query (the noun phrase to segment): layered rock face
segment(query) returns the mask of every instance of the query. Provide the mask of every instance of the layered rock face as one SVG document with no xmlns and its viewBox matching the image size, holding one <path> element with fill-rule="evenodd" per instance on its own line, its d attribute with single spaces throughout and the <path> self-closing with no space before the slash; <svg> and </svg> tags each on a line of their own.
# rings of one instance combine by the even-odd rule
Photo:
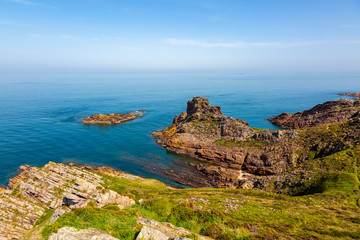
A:
<svg viewBox="0 0 360 240">
<path fill-rule="evenodd" d="M 358 100 L 353 101 L 345 99 L 334 101 L 329 101 L 322 104 L 319 104 L 314 107 L 310 109 L 305 111 L 301 111 L 294 114 L 288 113 L 283 113 L 277 116 L 267 119 L 272 123 L 282 128 L 289 129 L 301 128 L 308 127 L 318 126 L 332 123 L 348 121 L 352 116 L 360 111 L 360 101 Z M 357 96 L 357 94 L 353 94 L 353 96 Z M 344 94 L 350 96 L 349 94 Z"/>
<path fill-rule="evenodd" d="M 282 171 L 296 164 L 294 154 L 294 146 L 291 141 L 298 134 L 294 131 L 290 130 L 280 130 L 276 131 L 266 130 L 259 130 L 250 128 L 247 122 L 223 115 L 219 106 L 211 106 L 207 98 L 196 97 L 187 102 L 187 112 L 175 117 L 172 125 L 163 130 L 152 133 L 156 137 L 156 141 L 170 151 L 189 156 L 218 165 L 219 166 L 207 166 L 197 165 L 197 170 L 210 178 L 205 186 L 222 187 L 238 187 L 241 170 L 258 175 L 271 175 Z"/>
<path fill-rule="evenodd" d="M 102 185 L 102 177 L 99 175 L 87 169 L 73 166 L 69 166 L 62 164 L 56 164 L 51 162 L 41 168 L 22 166 L 19 170 L 19 175 L 10 180 L 9 189 L 3 189 L 0 193 L 0 238 L 14 239 L 18 239 L 34 227 L 37 220 L 44 214 L 47 209 L 56 209 L 50 222 L 55 222 L 58 217 L 74 208 L 86 207 L 91 201 L 96 207 L 101 207 L 110 204 L 115 204 L 122 208 L 133 205 L 136 201 L 126 196 L 122 196 L 115 192 L 104 188 Z"/>
<path fill-rule="evenodd" d="M 143 117 L 143 113 L 146 111 L 135 111 L 137 112 L 133 112 L 125 114 L 111 113 L 107 115 L 102 114 L 98 114 L 92 115 L 83 119 L 82 123 L 85 124 L 89 125 L 93 124 L 102 125 L 115 125 L 119 124 L 136 119 L 136 118 Z"/>
<path fill-rule="evenodd" d="M 318 105 L 312 109 L 289 116 L 290 121 L 283 121 L 286 126 L 295 128 L 306 126 L 314 126 L 300 129 L 278 130 L 271 130 L 251 128 L 246 121 L 224 116 L 219 106 L 211 106 L 206 98 L 196 97 L 187 103 L 187 111 L 174 118 L 173 124 L 165 129 L 153 133 L 157 142 L 170 151 L 202 160 L 211 164 L 189 164 L 197 175 L 191 175 L 173 170 L 163 170 L 166 175 L 181 183 L 195 187 L 219 187 L 242 188 L 272 189 L 277 192 L 284 192 L 284 182 L 298 188 L 305 187 L 305 182 L 312 177 L 308 170 L 304 171 L 300 167 L 302 163 L 314 158 L 322 158 L 355 146 L 359 145 L 360 123 L 359 102 L 347 100 L 333 101 Z M 330 126 L 315 126 L 335 122 L 336 124 Z M 281 119 L 288 115 L 284 114 Z M 293 168 L 291 172 L 286 171 Z"/>
</svg>

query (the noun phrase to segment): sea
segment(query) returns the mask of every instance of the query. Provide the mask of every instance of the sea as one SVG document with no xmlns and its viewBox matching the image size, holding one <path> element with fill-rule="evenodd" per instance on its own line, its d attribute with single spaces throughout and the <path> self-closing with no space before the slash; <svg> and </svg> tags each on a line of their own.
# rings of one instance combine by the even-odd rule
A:
<svg viewBox="0 0 360 240">
<path fill-rule="evenodd" d="M 0 73 L 0 185 L 7 185 L 10 178 L 16 175 L 18 167 L 26 164 L 39 167 L 49 162 L 71 162 L 96 166 L 107 166 L 143 177 L 154 178 L 169 184 L 176 185 L 176 183 L 162 175 L 157 170 L 165 168 L 181 171 L 187 171 L 186 164 L 196 160 L 168 152 L 154 141 L 151 133 L 171 124 L 174 116 L 186 111 L 187 101 L 196 96 L 207 97 L 212 105 L 219 105 L 225 115 L 245 120 L 253 127 L 272 129 L 277 129 L 265 119 L 286 112 L 292 113 L 310 108 L 326 101 L 344 98 L 337 93 L 360 91 L 360 74 L 309 74 L 305 73 L 279 74 L 266 74 L 220 71 L 205 72 L 201 71 L 183 72 L 138 72 L 102 73 Z M 115 126 L 87 126 L 82 124 L 82 118 L 93 114 L 124 113 L 145 109 L 144 117 Z"/>
</svg>

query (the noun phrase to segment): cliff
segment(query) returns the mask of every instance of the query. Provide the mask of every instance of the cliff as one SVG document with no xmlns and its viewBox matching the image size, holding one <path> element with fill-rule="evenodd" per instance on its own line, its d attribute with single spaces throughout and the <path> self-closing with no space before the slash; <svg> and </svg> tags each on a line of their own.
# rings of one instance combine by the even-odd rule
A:
<svg viewBox="0 0 360 240">
<path fill-rule="evenodd" d="M 307 189 L 316 182 L 315 179 L 322 179 L 325 167 L 320 167 L 325 158 L 335 157 L 335 154 L 342 154 L 347 151 L 357 151 L 359 144 L 360 126 L 358 101 L 340 100 L 335 103 L 329 102 L 304 112 L 318 113 L 317 117 L 324 116 L 332 109 L 339 108 L 343 118 L 337 118 L 335 123 L 300 129 L 276 130 L 271 130 L 251 128 L 246 121 L 224 116 L 218 106 L 212 107 L 206 98 L 196 97 L 187 103 L 187 112 L 175 117 L 172 125 L 163 130 L 153 133 L 157 142 L 170 151 L 199 159 L 210 164 L 192 164 L 193 168 L 201 178 L 188 176 L 172 171 L 163 171 L 169 176 L 179 182 L 196 187 L 219 187 L 242 188 L 253 188 L 291 194 L 299 194 Z M 318 167 L 313 169 L 307 166 L 310 162 Z M 358 155 L 351 160 L 351 165 L 355 164 Z M 344 107 L 338 108 L 339 105 Z"/>
<path fill-rule="evenodd" d="M 72 166 L 61 164 L 50 163 L 40 168 L 26 166 L 19 168 L 19 175 L 11 180 L 9 186 L 0 193 L 0 239 L 40 239 L 63 240 L 102 239 L 106 240 L 121 239 L 129 240 L 172 239 L 180 240 L 199 239 L 346 239 L 360 238 L 359 215 L 359 191 L 348 177 L 344 186 L 329 186 L 321 193 L 296 197 L 268 193 L 261 191 L 237 189 L 216 189 L 212 188 L 196 189 L 175 189 L 155 180 L 142 178 L 107 168 L 94 168 L 86 166 Z"/>
<path fill-rule="evenodd" d="M 292 129 L 297 128 L 311 127 L 323 125 L 340 122 L 345 122 L 347 121 L 360 111 L 360 101 L 358 100 L 354 101 L 345 99 L 334 101 L 329 101 L 322 104 L 319 104 L 312 108 L 308 110 L 298 112 L 294 114 L 288 113 L 283 113 L 278 116 L 267 119 L 272 123 L 282 128 L 288 128 Z"/>
</svg>

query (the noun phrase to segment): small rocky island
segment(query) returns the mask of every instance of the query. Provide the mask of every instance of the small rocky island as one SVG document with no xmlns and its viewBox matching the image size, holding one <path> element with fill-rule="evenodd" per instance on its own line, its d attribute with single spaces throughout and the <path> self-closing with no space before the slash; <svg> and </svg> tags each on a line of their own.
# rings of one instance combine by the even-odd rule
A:
<svg viewBox="0 0 360 240">
<path fill-rule="evenodd" d="M 141 110 L 143 111 L 137 111 L 124 114 L 114 113 L 106 114 L 108 115 L 102 114 L 95 114 L 87 117 L 83 119 L 82 123 L 88 125 L 96 124 L 97 125 L 115 125 L 119 124 L 136 119 L 145 116 L 142 114 L 146 111 Z"/>
</svg>

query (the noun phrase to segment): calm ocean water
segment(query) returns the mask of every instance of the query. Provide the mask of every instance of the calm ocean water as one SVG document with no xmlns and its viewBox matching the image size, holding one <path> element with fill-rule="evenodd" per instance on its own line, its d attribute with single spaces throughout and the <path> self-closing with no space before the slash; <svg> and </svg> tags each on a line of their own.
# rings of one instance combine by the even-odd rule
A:
<svg viewBox="0 0 360 240">
<path fill-rule="evenodd" d="M 220 105 L 224 114 L 249 121 L 250 126 L 261 128 L 276 128 L 264 119 L 285 112 L 294 112 L 306 109 L 324 101 L 341 99 L 336 93 L 360 91 L 360 75 L 351 74 L 323 75 L 308 75 L 304 74 L 292 75 L 255 75 L 235 73 L 123 73 L 116 74 L 0 74 L 0 184 L 7 184 L 10 177 L 14 176 L 18 167 L 24 164 L 42 166 L 49 161 L 60 162 L 67 161 L 97 165 L 107 165 L 137 175 L 159 179 L 168 183 L 172 182 L 155 174 L 151 168 L 183 168 L 181 163 L 193 160 L 169 153 L 155 143 L 150 133 L 170 125 L 174 116 L 186 110 L 186 101 L 195 96 L 206 96 L 212 105 Z M 144 117 L 121 125 L 109 127 L 87 126 L 82 125 L 81 118 L 96 113 L 123 113 L 135 110 L 147 110 Z"/>
</svg>

